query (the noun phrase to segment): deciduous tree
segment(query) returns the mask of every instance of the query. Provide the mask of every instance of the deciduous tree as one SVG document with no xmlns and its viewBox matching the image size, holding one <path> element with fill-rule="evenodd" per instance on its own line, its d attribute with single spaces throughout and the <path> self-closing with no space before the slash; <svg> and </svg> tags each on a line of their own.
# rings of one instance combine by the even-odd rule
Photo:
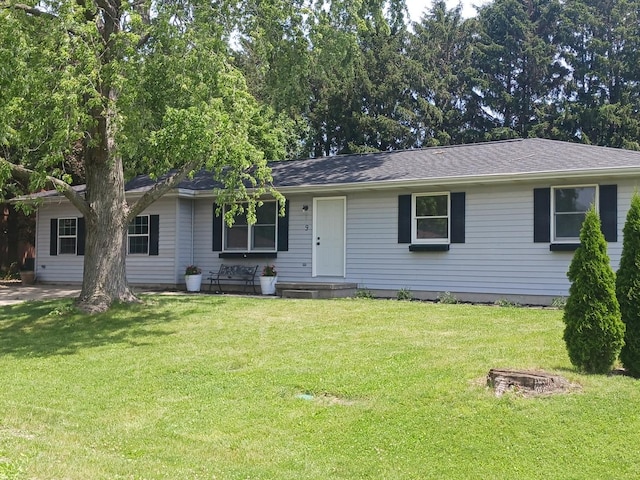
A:
<svg viewBox="0 0 640 480">
<path fill-rule="evenodd" d="M 31 191 L 53 186 L 72 203 L 86 220 L 86 240 L 82 291 L 79 298 L 80 307 L 89 311 L 105 310 L 114 301 L 130 302 L 137 301 L 126 280 L 125 261 L 126 226 L 133 219 L 193 171 L 207 167 L 230 193 L 252 200 L 248 187 L 255 187 L 255 194 L 263 193 L 271 178 L 264 157 L 282 158 L 281 130 L 273 127 L 269 111 L 262 108 L 248 92 L 242 75 L 228 63 L 226 16 L 234 2 L 85 0 L 39 1 L 28 5 L 12 0 L 0 0 L 0 142 L 5 148 L 0 155 L 0 186 L 12 185 L 12 177 L 27 180 Z M 70 187 L 70 176 L 64 171 L 64 158 L 80 144 L 87 189 L 81 193 Z M 126 174 L 149 173 L 160 181 L 133 204 L 126 199 L 124 188 Z"/>
</svg>

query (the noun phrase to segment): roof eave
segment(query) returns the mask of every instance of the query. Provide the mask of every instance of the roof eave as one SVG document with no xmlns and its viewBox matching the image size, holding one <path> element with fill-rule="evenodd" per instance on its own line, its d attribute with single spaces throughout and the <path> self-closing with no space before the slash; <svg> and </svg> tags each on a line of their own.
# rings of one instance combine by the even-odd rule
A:
<svg viewBox="0 0 640 480">
<path fill-rule="evenodd" d="M 622 167 L 620 168 L 611 168 L 576 170 L 560 170 L 511 174 L 476 175 L 403 180 L 388 180 L 365 182 L 323 184 L 325 185 L 276 186 L 277 190 L 283 193 L 294 193 L 332 191 L 379 190 L 397 189 L 436 186 L 444 186 L 496 184 L 519 182 L 550 182 L 568 178 L 576 179 L 606 178 L 636 176 L 640 176 L 640 167 Z"/>
<path fill-rule="evenodd" d="M 385 180 L 343 183 L 320 184 L 318 185 L 308 184 L 292 186 L 279 186 L 275 185 L 275 189 L 283 193 L 303 193 L 340 192 L 372 190 L 407 189 L 416 187 L 474 185 L 532 182 L 553 182 L 562 179 L 575 179 L 610 178 L 636 176 L 640 176 L 640 167 L 632 166 L 630 167 L 588 169 L 580 170 L 560 170 L 518 173 L 482 175 L 472 175 L 413 179 L 407 180 Z M 166 193 L 164 197 L 193 198 L 216 198 L 215 189 L 199 190 L 194 190 L 186 188 L 178 188 Z M 65 202 L 66 198 L 61 195 L 48 196 L 35 198 L 31 200 L 49 204 Z M 150 186 L 126 192 L 127 197 L 132 198 L 140 197 L 152 187 Z M 28 200 L 23 197 L 22 201 Z"/>
</svg>

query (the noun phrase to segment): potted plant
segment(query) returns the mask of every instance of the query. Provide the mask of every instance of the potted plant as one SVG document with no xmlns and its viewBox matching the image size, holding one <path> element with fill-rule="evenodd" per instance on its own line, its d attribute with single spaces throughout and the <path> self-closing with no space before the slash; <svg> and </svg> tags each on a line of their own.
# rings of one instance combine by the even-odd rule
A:
<svg viewBox="0 0 640 480">
<path fill-rule="evenodd" d="M 31 257 L 27 257 L 24 261 L 20 269 L 20 275 L 21 281 L 23 285 L 32 285 L 35 281 L 35 259 Z"/>
<path fill-rule="evenodd" d="M 277 276 L 277 271 L 274 265 L 266 265 L 262 271 L 262 276 L 260 277 L 260 281 L 261 291 L 263 295 L 271 295 L 275 294 L 276 290 Z"/>
<path fill-rule="evenodd" d="M 186 287 L 187 291 L 192 292 L 199 292 L 201 287 L 202 276 L 202 272 L 201 268 L 196 265 L 190 265 L 186 267 L 185 274 L 185 279 Z"/>
</svg>

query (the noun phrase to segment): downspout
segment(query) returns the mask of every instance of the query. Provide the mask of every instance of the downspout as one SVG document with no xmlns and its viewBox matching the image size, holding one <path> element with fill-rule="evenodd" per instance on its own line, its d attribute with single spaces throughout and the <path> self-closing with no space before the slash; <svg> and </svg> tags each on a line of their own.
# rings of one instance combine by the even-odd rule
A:
<svg viewBox="0 0 640 480">
<path fill-rule="evenodd" d="M 35 235 L 34 242 L 34 281 L 37 281 L 38 275 L 38 240 L 38 236 L 39 214 L 40 210 L 39 207 L 36 211 L 36 219 L 34 235 Z"/>
<path fill-rule="evenodd" d="M 195 198 L 192 199 L 191 210 L 191 239 L 190 260 L 190 264 L 193 265 L 194 263 L 194 236 L 195 214 Z"/>
</svg>

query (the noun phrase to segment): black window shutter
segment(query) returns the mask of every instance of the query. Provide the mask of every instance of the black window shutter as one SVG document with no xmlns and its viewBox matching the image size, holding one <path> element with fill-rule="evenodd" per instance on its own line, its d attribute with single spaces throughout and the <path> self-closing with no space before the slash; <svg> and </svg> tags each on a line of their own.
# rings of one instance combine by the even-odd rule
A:
<svg viewBox="0 0 640 480">
<path fill-rule="evenodd" d="M 277 217 L 278 225 L 278 240 L 277 251 L 288 251 L 288 241 L 289 219 L 289 210 L 290 202 L 285 200 L 285 213 L 284 217 Z"/>
<path fill-rule="evenodd" d="M 57 256 L 58 236 L 58 219 L 53 217 L 50 221 L 50 256 Z"/>
<path fill-rule="evenodd" d="M 159 215 L 150 215 L 149 224 L 149 256 L 155 256 L 159 255 Z"/>
<path fill-rule="evenodd" d="M 218 216 L 216 211 L 219 205 L 213 202 L 213 221 L 212 232 L 213 242 L 212 251 L 222 251 L 223 222 L 222 212 Z"/>
<path fill-rule="evenodd" d="M 84 217 L 78 217 L 77 220 L 77 255 L 84 255 L 85 249 L 85 221 Z"/>
<path fill-rule="evenodd" d="M 617 185 L 601 185 L 599 188 L 599 212 L 601 220 L 601 229 L 606 241 L 611 242 L 617 242 Z"/>
<path fill-rule="evenodd" d="M 546 243 L 550 242 L 550 227 L 551 188 L 538 188 L 533 190 L 534 196 L 534 242 L 539 243 Z"/>
<path fill-rule="evenodd" d="M 412 214 L 411 210 L 412 206 L 412 195 L 400 195 L 398 198 L 398 243 L 411 243 L 411 222 Z"/>
<path fill-rule="evenodd" d="M 465 243 L 465 192 L 458 192 L 456 193 L 451 193 L 451 234 L 450 243 Z"/>
</svg>

